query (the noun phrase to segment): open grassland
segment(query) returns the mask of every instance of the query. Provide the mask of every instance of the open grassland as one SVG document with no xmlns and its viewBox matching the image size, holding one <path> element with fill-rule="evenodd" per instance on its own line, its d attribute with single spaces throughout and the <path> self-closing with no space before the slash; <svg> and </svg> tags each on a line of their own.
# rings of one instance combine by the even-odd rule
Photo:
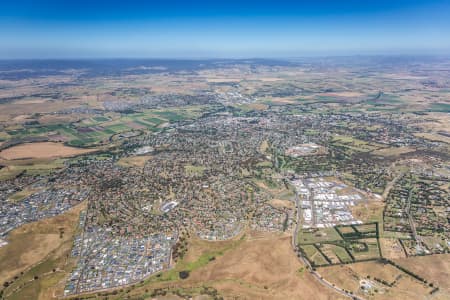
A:
<svg viewBox="0 0 450 300">
<path fill-rule="evenodd" d="M 352 151 L 361 152 L 370 152 L 378 149 L 382 146 L 376 143 L 370 143 L 350 136 L 346 136 L 338 135 L 333 137 L 333 142 L 334 144 L 339 146 L 344 147 Z"/>
<path fill-rule="evenodd" d="M 0 159 L 0 163 L 3 167 L 0 171 L 0 180 L 4 180 L 12 178 L 24 172 L 28 174 L 35 174 L 40 175 L 45 174 L 52 171 L 52 170 L 59 169 L 64 167 L 63 163 L 64 161 L 63 159 L 42 158 L 38 159 L 28 159 L 8 160 Z"/>
<path fill-rule="evenodd" d="M 417 137 L 423 138 L 427 140 L 434 141 L 443 142 L 449 144 L 450 144 L 450 137 L 449 137 L 435 133 L 415 133 L 413 134 Z"/>
<path fill-rule="evenodd" d="M 184 168 L 186 173 L 193 176 L 194 175 L 199 176 L 203 175 L 203 173 L 205 169 L 205 167 L 203 166 L 185 165 Z"/>
<path fill-rule="evenodd" d="M 73 238 L 77 225 L 80 211 L 86 207 L 84 202 L 63 214 L 55 217 L 24 225 L 11 232 L 8 238 L 8 244 L 0 249 L 0 281 L 3 283 L 9 280 L 9 285 L 4 291 L 4 295 L 8 295 L 7 299 L 38 299 L 43 288 L 52 286 L 65 276 L 66 268 L 66 258 L 71 248 Z M 47 296 L 40 299 L 50 299 Z M 58 286 L 58 288 L 63 288 L 63 286 Z"/>
<path fill-rule="evenodd" d="M 395 262 L 404 267 L 425 278 L 430 282 L 435 283 L 439 287 L 441 291 L 439 293 L 442 295 L 450 295 L 450 254 L 437 254 L 439 255 L 418 256 L 399 259 L 395 260 Z"/>
<path fill-rule="evenodd" d="M 325 289 L 306 272 L 298 272 L 304 267 L 295 256 L 290 246 L 290 237 L 274 234 L 265 234 L 254 239 L 250 237 L 233 251 L 226 252 L 223 257 L 210 264 L 205 268 L 192 275 L 193 279 L 215 281 L 212 285 L 220 291 L 228 299 L 236 298 L 261 299 L 327 299 L 336 295 Z"/>
<path fill-rule="evenodd" d="M 0 157 L 8 160 L 30 158 L 44 158 L 65 157 L 69 157 L 92 152 L 97 150 L 93 149 L 80 149 L 66 146 L 60 143 L 44 142 L 37 143 L 28 143 L 22 144 L 5 149 L 0 152 Z"/>
<path fill-rule="evenodd" d="M 375 150 L 370 154 L 388 157 L 397 156 L 415 151 L 416 150 L 410 147 L 391 147 L 389 148 L 384 148 L 376 150 Z"/>
<path fill-rule="evenodd" d="M 245 104 L 237 105 L 236 107 L 245 112 L 254 111 L 262 111 L 267 109 L 268 107 L 268 105 L 263 103 L 251 103 L 249 104 Z"/>
</svg>

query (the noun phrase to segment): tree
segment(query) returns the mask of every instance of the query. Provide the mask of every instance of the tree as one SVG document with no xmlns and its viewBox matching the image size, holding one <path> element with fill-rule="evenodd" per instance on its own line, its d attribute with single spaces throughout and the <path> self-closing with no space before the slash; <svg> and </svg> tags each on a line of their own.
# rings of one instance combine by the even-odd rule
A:
<svg viewBox="0 0 450 300">
<path fill-rule="evenodd" d="M 179 277 L 182 279 L 185 279 L 189 277 L 189 271 L 185 270 L 184 271 L 180 271 L 179 273 Z"/>
</svg>

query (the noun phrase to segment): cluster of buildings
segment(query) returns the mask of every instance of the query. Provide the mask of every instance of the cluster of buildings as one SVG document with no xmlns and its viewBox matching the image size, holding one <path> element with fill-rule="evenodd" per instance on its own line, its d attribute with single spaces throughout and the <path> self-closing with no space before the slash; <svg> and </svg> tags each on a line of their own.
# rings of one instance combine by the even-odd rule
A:
<svg viewBox="0 0 450 300">
<path fill-rule="evenodd" d="M 270 205 L 264 205 L 258 207 L 255 212 L 254 218 L 254 222 L 251 223 L 251 228 L 255 230 L 273 232 L 288 232 L 292 229 L 295 216 L 294 215 L 294 210 L 286 207 L 282 208 L 275 208 Z"/>
<path fill-rule="evenodd" d="M 350 207 L 356 205 L 358 202 L 365 201 L 361 194 L 350 188 L 344 184 L 318 177 L 320 178 L 293 179 L 292 183 L 300 197 L 300 201 L 303 221 L 303 228 L 318 228 L 333 227 L 339 224 L 358 224 L 363 223 L 352 216 Z"/>
<path fill-rule="evenodd" d="M 449 251 L 450 247 L 450 223 L 449 219 L 450 211 L 450 193 L 441 187 L 449 184 L 446 178 L 433 177 L 426 173 L 419 173 L 414 174 L 410 173 L 405 174 L 398 180 L 390 191 L 386 201 L 386 205 L 384 209 L 383 216 L 384 230 L 406 234 L 410 238 L 400 241 L 405 252 L 411 255 L 417 255 L 435 253 L 444 253 Z"/>
<path fill-rule="evenodd" d="M 88 189 L 68 188 L 49 188 L 35 193 L 22 200 L 16 202 L 8 201 L 3 201 L 0 207 L 0 237 L 5 237 L 7 233 L 23 224 L 58 215 L 66 211 L 73 206 L 87 198 L 89 191 Z"/>
<path fill-rule="evenodd" d="M 157 108 L 168 107 L 177 107 L 191 105 L 206 105 L 215 104 L 221 102 L 223 96 L 216 93 L 211 93 L 203 91 L 194 95 L 170 93 L 164 94 L 149 94 L 141 97 L 134 101 L 125 101 L 122 99 L 103 101 L 103 106 L 105 110 L 118 112 Z"/>
<path fill-rule="evenodd" d="M 72 256 L 78 259 L 77 263 L 68 280 L 63 294 L 67 295 L 110 288 L 114 287 L 138 282 L 148 276 L 166 269 L 170 266 L 172 247 L 178 237 L 161 233 L 148 236 L 144 238 L 120 237 L 111 235 L 111 232 L 102 228 L 90 228 L 75 238 Z"/>
<path fill-rule="evenodd" d="M 294 146 L 287 149 L 285 152 L 286 155 L 295 158 L 302 156 L 314 155 L 317 154 L 322 154 L 326 153 L 326 148 L 323 147 L 314 143 L 306 143 L 308 144 L 303 144 Z"/>
</svg>

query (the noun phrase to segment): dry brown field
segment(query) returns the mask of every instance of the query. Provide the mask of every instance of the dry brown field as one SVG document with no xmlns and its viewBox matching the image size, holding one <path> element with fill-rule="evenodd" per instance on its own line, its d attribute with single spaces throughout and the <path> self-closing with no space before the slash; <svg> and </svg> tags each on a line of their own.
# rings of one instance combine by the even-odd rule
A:
<svg viewBox="0 0 450 300">
<path fill-rule="evenodd" d="M 335 266 L 320 268 L 319 273 L 327 280 L 339 286 L 367 299 L 427 299 L 432 288 L 422 283 L 391 265 L 373 261 L 371 262 L 361 262 L 352 264 Z M 377 285 L 377 292 L 366 294 L 360 290 L 360 280 L 369 279 Z M 374 281 L 374 277 L 392 283 L 395 279 L 397 282 L 393 287 L 389 287 Z M 448 297 L 448 293 L 444 292 L 434 294 L 433 299 L 445 299 L 444 294 Z M 424 269 L 419 274 L 427 279 L 432 278 L 431 273 Z M 437 277 L 444 278 L 442 273 Z M 399 263 L 403 266 L 407 266 L 403 263 Z"/>
<path fill-rule="evenodd" d="M 26 224 L 10 232 L 7 239 L 8 244 L 0 249 L 0 282 L 4 282 L 19 274 L 20 272 L 24 272 L 46 258 L 63 244 L 67 243 L 71 244 L 78 220 L 79 212 L 85 208 L 85 203 L 81 203 L 65 213 L 55 217 L 41 220 L 37 222 Z M 60 239 L 60 228 L 64 228 L 64 233 Z"/>
<path fill-rule="evenodd" d="M 436 283 L 441 290 L 447 294 L 448 300 L 450 297 L 450 254 L 439 254 L 437 255 L 419 256 L 400 259 L 395 260 L 395 262 L 422 276 L 430 282 Z"/>
<path fill-rule="evenodd" d="M 258 110 L 256 111 L 265 110 L 269 107 L 265 104 L 261 103 L 253 103 L 246 105 L 253 110 Z"/>
<path fill-rule="evenodd" d="M 270 205 L 276 208 L 283 208 L 294 209 L 295 207 L 295 205 L 293 201 L 278 199 L 273 199 L 269 201 L 269 203 Z"/>
<path fill-rule="evenodd" d="M 77 148 L 66 146 L 62 143 L 46 142 L 39 142 L 35 143 L 26 143 L 15 146 L 5 149 L 0 152 L 0 157 L 4 159 L 9 160 L 29 158 L 42 158 L 65 157 L 69 157 L 92 152 L 97 150 L 95 149 L 85 149 Z"/>
<path fill-rule="evenodd" d="M 211 282 L 212 286 L 218 289 L 226 299 L 339 299 L 338 295 L 324 287 L 318 282 L 305 270 L 301 271 L 304 267 L 295 256 L 290 244 L 290 236 L 275 234 L 260 234 L 254 239 L 250 237 L 235 249 L 228 252 L 205 267 L 192 273 L 192 280 Z"/>
<path fill-rule="evenodd" d="M 126 157 L 122 158 L 116 163 L 119 165 L 125 167 L 144 167 L 145 163 L 150 159 L 153 157 L 150 155 L 140 155 L 142 156 L 138 156 Z"/>
<path fill-rule="evenodd" d="M 398 240 L 399 239 L 391 238 L 381 238 L 380 240 L 380 244 L 383 257 L 391 259 L 395 259 L 402 258 L 406 257 L 406 256 Z"/>
</svg>

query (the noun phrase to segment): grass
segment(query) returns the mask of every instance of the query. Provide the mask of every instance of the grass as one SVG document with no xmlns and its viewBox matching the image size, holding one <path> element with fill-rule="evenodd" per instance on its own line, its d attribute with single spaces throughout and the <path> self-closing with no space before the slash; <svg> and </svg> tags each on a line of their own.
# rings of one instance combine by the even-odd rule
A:
<svg viewBox="0 0 450 300">
<path fill-rule="evenodd" d="M 8 141 L 12 139 L 24 139 L 34 137 L 46 137 L 52 134 L 56 133 L 66 138 L 68 145 L 80 147 L 89 147 L 108 140 L 112 135 L 129 131 L 135 129 L 133 125 L 143 126 L 147 129 L 154 132 L 161 130 L 157 127 L 166 122 L 175 122 L 186 119 L 194 119 L 200 116 L 211 107 L 207 106 L 187 106 L 185 107 L 178 107 L 154 110 L 150 109 L 135 113 L 97 116 L 81 120 L 74 123 L 64 123 L 43 125 L 41 124 L 25 126 L 18 126 L 10 127 L 5 130 L 0 132 L 0 141 Z M 88 132 L 80 132 L 76 129 L 87 126 L 98 126 L 95 130 Z"/>
<path fill-rule="evenodd" d="M 328 263 L 327 261 L 321 253 L 317 253 L 312 259 L 312 261 L 316 266 L 327 265 Z"/>
<path fill-rule="evenodd" d="M 19 202 L 36 192 L 37 190 L 25 188 L 25 189 L 15 193 L 8 198 L 9 201 L 14 202 Z"/>
<path fill-rule="evenodd" d="M 7 133 L 3 131 L 0 131 L 0 141 L 4 141 L 9 139 L 10 137 L 11 136 Z"/>
<path fill-rule="evenodd" d="M 367 244 L 369 250 L 365 251 L 357 251 L 353 249 L 349 249 L 352 254 L 355 258 L 355 260 L 375 259 L 380 257 L 380 253 L 376 239 L 366 239 L 362 240 L 358 240 L 359 242 L 363 242 Z"/>
<path fill-rule="evenodd" d="M 44 174 L 48 174 L 54 170 L 59 169 L 64 167 L 64 159 L 47 160 L 45 159 L 28 159 L 26 160 L 17 160 L 10 162 L 8 166 L 6 166 L 0 170 L 0 181 L 10 179 L 15 177 L 24 172 L 28 174 L 37 174 L 35 175 Z M 16 194 L 17 200 L 13 199 L 15 201 L 19 201 L 23 194 Z"/>
<path fill-rule="evenodd" d="M 179 121 L 185 119 L 185 117 L 177 113 L 170 111 L 159 111 L 154 113 L 172 122 L 173 121 Z"/>
<path fill-rule="evenodd" d="M 305 253 L 309 261 L 314 262 L 315 266 L 329 265 L 325 258 L 313 245 L 320 246 L 324 254 L 328 256 L 332 264 L 349 263 L 357 261 L 381 258 L 381 254 L 376 236 L 376 224 L 363 224 L 361 225 L 354 225 L 355 228 L 349 225 L 343 225 L 332 228 L 326 228 L 317 230 L 313 232 L 303 231 L 299 231 L 299 246 Z M 359 231 L 363 235 L 356 235 Z M 342 236 L 338 233 L 341 232 Z"/>
<path fill-rule="evenodd" d="M 342 239 L 338 233 L 334 228 L 325 228 L 323 229 L 319 229 L 319 230 L 315 232 L 299 231 L 299 239 L 298 237 L 299 244 L 319 243 L 322 242 L 327 241 L 342 240 Z"/>
<path fill-rule="evenodd" d="M 318 254 L 318 250 L 312 245 L 305 245 L 301 247 L 304 252 L 305 253 L 307 257 L 313 257 L 317 252 Z"/>
<path fill-rule="evenodd" d="M 115 124 L 117 125 L 113 125 L 106 127 L 106 128 L 116 133 L 120 133 L 122 132 L 131 130 L 132 129 L 122 124 Z"/>
<path fill-rule="evenodd" d="M 260 145 L 259 150 L 260 152 L 264 154 L 264 152 L 265 154 L 269 146 L 269 144 L 267 140 L 263 140 Z"/>
<path fill-rule="evenodd" d="M 0 278 L 3 282 L 17 275 L 17 277 L 9 287 L 4 290 L 5 295 L 12 294 L 8 299 L 38 299 L 40 293 L 47 289 L 57 289 L 56 285 L 66 273 L 70 272 L 71 265 L 66 263 L 66 258 L 71 249 L 74 235 L 78 222 L 79 214 L 80 210 L 84 208 L 86 204 L 82 204 L 59 216 L 27 224 L 11 232 L 8 239 L 9 244 L 0 249 Z M 62 238 L 60 236 L 59 228 L 64 227 L 64 234 Z M 43 299 L 49 299 L 52 294 L 51 292 L 49 297 L 43 297 Z M 34 280 L 34 276 L 38 276 L 38 280 Z M 24 275 L 19 275 L 22 270 Z M 17 291 L 14 290 L 19 287 Z M 56 271 L 58 269 L 62 271 Z"/>
<path fill-rule="evenodd" d="M 333 142 L 336 144 L 347 148 L 358 152 L 368 152 L 373 151 L 379 149 L 382 145 L 378 145 L 361 140 L 350 136 L 345 136 L 339 135 L 333 137 Z"/>
<path fill-rule="evenodd" d="M 377 155 L 389 157 L 390 156 L 398 156 L 402 154 L 412 152 L 416 150 L 414 148 L 406 147 L 390 147 L 388 148 L 384 148 L 373 151 L 372 154 Z"/>
<path fill-rule="evenodd" d="M 145 163 L 150 159 L 153 157 L 152 156 L 146 155 L 143 155 L 139 156 L 134 156 L 121 158 L 117 163 L 119 166 L 126 167 L 144 167 Z"/>
<path fill-rule="evenodd" d="M 352 259 L 344 248 L 334 245 L 328 245 L 335 255 L 343 262 L 350 262 L 354 261 Z"/>
<path fill-rule="evenodd" d="M 186 173 L 190 174 L 191 175 L 196 175 L 201 176 L 206 168 L 203 166 L 185 165 L 184 168 Z"/>
<path fill-rule="evenodd" d="M 448 103 L 432 103 L 430 106 L 429 111 L 438 112 L 450 112 L 450 104 Z"/>
<path fill-rule="evenodd" d="M 211 251 L 207 251 L 203 253 L 196 259 L 192 261 L 188 261 L 184 258 L 178 262 L 174 268 L 165 272 L 161 273 L 160 275 L 151 277 L 144 282 L 148 283 L 162 281 L 174 281 L 179 280 L 179 271 L 187 271 L 191 272 L 205 266 L 216 258 L 216 257 L 221 256 L 226 252 L 237 247 L 245 238 L 243 235 L 239 240 L 235 240 L 230 243 L 225 244 L 224 246 L 216 250 Z"/>
<path fill-rule="evenodd" d="M 20 174 L 21 174 L 22 170 L 18 169 L 6 167 L 0 170 L 0 181 L 6 180 L 14 178 Z"/>
<path fill-rule="evenodd" d="M 155 126 L 159 126 L 160 124 L 164 123 L 164 120 L 158 118 L 152 117 L 148 118 L 144 118 L 142 119 L 151 123 Z"/>
<path fill-rule="evenodd" d="M 104 122 L 109 121 L 109 118 L 101 116 L 97 116 L 99 117 L 93 117 L 92 119 L 97 122 Z"/>
</svg>

